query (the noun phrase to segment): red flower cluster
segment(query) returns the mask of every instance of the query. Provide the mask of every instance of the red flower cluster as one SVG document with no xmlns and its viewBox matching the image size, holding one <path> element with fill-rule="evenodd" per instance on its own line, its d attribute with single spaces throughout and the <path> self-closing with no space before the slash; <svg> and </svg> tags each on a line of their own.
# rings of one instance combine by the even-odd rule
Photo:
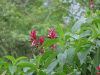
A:
<svg viewBox="0 0 100 75">
<path fill-rule="evenodd" d="M 99 71 L 100 69 L 100 65 L 96 67 L 98 68 Z M 100 73 L 100 72 L 97 72 L 97 75 L 99 75 Z"/>
<path fill-rule="evenodd" d="M 39 39 L 40 45 L 42 45 L 44 41 L 44 36 L 42 40 L 42 37 L 41 35 Z"/>
<path fill-rule="evenodd" d="M 50 28 L 50 32 L 48 33 L 49 35 L 48 36 L 52 38 L 50 39 L 55 39 L 56 38 L 55 35 L 57 34 L 54 33 L 55 29 L 53 31 L 53 28 Z M 51 49 L 55 49 L 56 44 L 54 44 L 50 46 Z"/>
<path fill-rule="evenodd" d="M 37 40 L 36 39 L 36 32 L 37 31 L 33 30 L 32 29 L 30 37 L 32 37 L 31 40 L 28 40 L 32 42 L 31 46 L 32 46 L 36 47 L 34 51 L 37 50 L 38 50 L 38 45 L 39 45 Z M 42 40 L 42 37 L 41 35 L 39 39 L 40 45 L 42 45 L 44 41 L 44 36 Z M 46 51 L 44 49 L 42 52 L 42 50 L 38 51 L 41 52 L 42 54 Z M 43 49 L 43 47 L 41 48 Z"/>
<path fill-rule="evenodd" d="M 88 1 L 92 4 L 94 4 L 94 2 L 91 2 L 94 0 L 90 0 Z M 94 6 L 91 6 L 91 8 L 94 8 Z"/>
<path fill-rule="evenodd" d="M 36 51 L 36 50 L 41 53 L 43 54 L 45 51 L 46 50 L 42 50 L 43 48 L 42 46 L 41 50 L 38 50 L 38 46 L 40 45 L 41 46 L 42 45 L 44 41 L 44 36 L 43 39 L 41 35 L 39 38 L 39 40 L 36 40 L 36 32 L 37 31 L 33 30 L 31 32 L 30 38 L 31 36 L 31 40 L 28 40 L 32 42 L 31 46 L 30 47 L 32 46 L 35 47 L 36 47 L 35 50 L 32 51 Z M 50 35 L 48 35 L 51 39 L 55 39 L 56 38 L 55 35 L 57 34 L 54 33 L 55 29 L 53 31 L 53 28 L 50 28 L 50 32 L 48 34 Z M 54 44 L 50 46 L 52 48 L 50 49 L 55 49 L 56 44 Z"/>
<path fill-rule="evenodd" d="M 50 28 L 50 32 L 48 34 L 50 35 L 47 35 L 53 39 L 57 38 L 54 36 L 57 34 L 54 33 L 55 29 L 53 31 L 53 28 Z"/>
</svg>

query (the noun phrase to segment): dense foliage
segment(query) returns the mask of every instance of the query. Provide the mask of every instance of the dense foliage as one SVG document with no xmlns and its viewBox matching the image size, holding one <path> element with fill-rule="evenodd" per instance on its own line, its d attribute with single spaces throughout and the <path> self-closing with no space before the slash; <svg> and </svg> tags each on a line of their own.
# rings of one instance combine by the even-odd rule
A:
<svg viewBox="0 0 100 75">
<path fill-rule="evenodd" d="M 86 14 L 85 12 L 84 18 L 82 18 L 76 21 L 72 15 L 71 18 L 73 20 L 70 20 L 69 26 L 64 23 L 64 19 L 63 17 L 69 14 L 70 14 L 70 12 L 66 12 L 66 5 L 70 7 L 71 3 L 57 0 L 52 1 L 48 2 L 48 5 L 44 5 L 45 0 L 25 0 L 27 1 L 21 0 L 20 1 L 14 0 L 16 1 L 10 0 L 1 0 L 0 3 L 0 17 L 1 15 L 0 22 L 0 58 L 0 74 L 3 75 L 98 75 L 100 74 L 99 69 L 100 71 L 100 60 L 99 62 L 100 54 L 100 19 L 99 14 L 100 16 L 100 11 L 95 11 L 100 9 L 98 8 L 96 10 L 96 6 L 98 7 L 98 1 L 90 0 L 88 2 L 89 5 L 86 5 L 87 7 L 89 6 L 89 9 L 86 9 Z M 83 20 L 86 19 L 85 23 L 84 24 Z M 74 26 L 71 28 L 72 24 Z M 77 1 L 80 2 L 80 0 Z"/>
</svg>

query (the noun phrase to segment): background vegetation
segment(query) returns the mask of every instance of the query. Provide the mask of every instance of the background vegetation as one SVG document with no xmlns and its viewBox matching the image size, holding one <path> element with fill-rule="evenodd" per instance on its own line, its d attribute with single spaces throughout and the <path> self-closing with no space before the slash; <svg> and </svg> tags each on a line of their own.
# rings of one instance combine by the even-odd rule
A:
<svg viewBox="0 0 100 75">
<path fill-rule="evenodd" d="M 51 55 L 54 55 L 54 57 L 52 57 L 53 62 L 51 64 L 52 65 L 55 63 L 55 66 L 58 65 L 58 61 L 54 59 L 56 56 L 57 55 L 59 59 L 60 56 L 64 56 L 64 54 L 58 54 L 59 52 L 67 54 L 66 53 L 66 49 L 68 49 L 72 52 L 68 52 L 74 54 L 73 52 L 74 48 L 73 48 L 74 46 L 76 51 L 74 57 L 72 56 L 68 57 L 68 64 L 66 67 L 65 63 L 60 62 L 61 58 L 59 61 L 60 65 L 60 67 L 56 67 L 52 73 L 55 71 L 62 71 L 66 74 L 68 74 L 70 73 L 74 75 L 78 75 L 75 70 L 73 73 L 73 69 L 76 68 L 77 68 L 79 74 L 84 75 L 89 74 L 86 72 L 91 72 L 90 75 L 93 74 L 93 75 L 97 73 L 97 69 L 96 68 L 99 64 L 99 62 L 95 59 L 100 57 L 96 56 L 95 56 L 97 52 L 95 48 L 99 49 L 99 42 L 97 38 L 98 36 L 99 38 L 99 26 L 98 26 L 100 22 L 99 23 L 100 17 L 99 19 L 100 10 L 99 12 L 100 9 L 99 4 L 100 6 L 100 1 L 98 0 L 93 0 L 94 4 L 91 4 L 89 1 L 91 0 L 0 0 L 0 56 L 1 58 L 4 56 L 12 61 L 14 63 L 10 63 L 4 66 L 9 66 L 10 64 L 10 67 L 5 67 L 8 69 L 9 68 L 9 70 L 8 74 L 10 74 L 11 72 L 12 75 L 21 72 L 23 75 L 23 71 L 22 73 L 21 70 L 23 67 L 23 66 L 20 67 L 20 63 L 17 64 L 18 61 L 27 57 L 30 58 L 30 62 L 32 57 L 33 58 L 34 51 L 34 47 L 30 47 L 31 43 L 29 40 L 30 40 L 30 35 L 32 30 L 36 30 L 36 37 L 38 38 L 41 36 L 43 36 L 45 41 L 46 41 L 48 34 L 50 28 L 54 28 L 57 37 L 62 39 L 56 40 L 54 40 L 55 44 L 58 40 L 59 41 L 58 46 L 55 53 Z M 44 59 L 45 62 L 46 58 L 48 57 L 43 58 L 45 57 L 39 57 L 38 59 L 35 59 L 36 57 L 34 54 L 34 58 L 33 64 L 38 62 L 39 63 L 34 66 L 38 66 L 36 67 L 34 68 L 28 61 L 28 64 L 32 67 L 31 70 L 35 69 L 36 71 L 35 75 L 36 74 L 39 75 L 41 71 L 45 69 L 46 68 L 49 70 L 50 70 L 50 61 L 45 65 L 43 65 L 44 64 L 43 61 Z M 12 58 L 17 58 L 22 56 L 26 56 L 21 58 L 20 58 L 17 60 L 16 61 Z M 91 58 L 91 62 L 89 61 L 90 59 L 87 58 L 87 61 L 85 61 L 86 57 L 92 57 Z M 62 36 L 63 33 L 59 33 L 63 31 L 65 36 L 65 40 Z M 17 66 L 17 68 L 21 67 L 20 68 L 20 71 L 16 70 L 16 67 L 13 66 Z M 92 62 L 96 61 L 97 62 L 94 66 Z M 46 48 L 46 51 L 49 51 L 50 49 L 51 48 Z M 88 69 L 82 68 L 86 65 Z M 91 56 L 92 52 L 95 57 L 95 58 Z M 75 60 L 74 64 L 72 63 L 73 58 Z M 79 65 L 75 64 L 76 62 L 77 64 L 79 60 L 80 61 Z M 6 69 L 2 69 L 0 72 L 1 73 Z M 10 70 L 14 68 L 15 70 L 16 71 L 12 71 Z M 47 71 L 46 73 L 47 74 L 52 74 Z M 82 49 L 82 51 L 78 52 L 80 51 L 77 49 Z M 0 61 L 3 61 L 5 59 L 0 59 Z M 80 54 L 83 53 L 83 54 L 80 58 Z M 41 70 L 38 73 L 38 69 L 41 69 Z M 83 58 L 83 56 L 85 53 L 85 58 Z M 32 71 L 29 71 L 30 72 L 25 74 L 27 75 L 28 74 Z M 80 34 L 81 39 L 78 37 Z M 87 50 L 88 51 L 84 52 L 86 48 Z M 91 8 L 91 6 L 94 6 L 94 8 Z M 67 48 L 63 48 L 64 45 Z M 42 64 L 42 67 L 40 68 L 39 66 L 41 66 L 41 64 Z M 72 66 L 68 68 L 67 67 L 67 66 Z M 91 40 L 93 40 L 94 38 L 95 42 Z M 65 50 L 61 52 L 60 50 Z M 49 68 L 47 68 L 48 64 L 49 66 Z M 52 66 L 51 70 L 54 68 Z M 92 69 L 90 71 L 90 68 L 94 68 Z M 11 56 L 6 56 L 6 55 L 10 55 Z M 50 59 L 52 58 L 48 58 L 48 60 Z M 65 66 L 64 68 L 61 66 Z M 66 59 L 64 58 L 65 59 L 61 61 L 63 61 Z M 86 30 L 86 32 L 83 31 Z M 53 42 L 52 39 L 51 42 Z M 42 63 L 41 63 L 40 63 L 41 60 Z M 68 71 L 65 70 L 68 69 Z M 45 73 L 44 70 L 43 73 Z M 57 73 L 60 74 L 60 73 L 61 72 Z M 81 47 L 76 47 L 79 46 Z M 52 50 L 51 53 L 53 52 Z M 12 56 L 14 57 L 9 57 Z M 85 62 L 87 63 L 82 63 Z M 90 65 L 87 64 L 89 63 Z M 61 26 L 61 30 L 60 28 Z M 88 39 L 89 37 L 89 41 Z"/>
</svg>

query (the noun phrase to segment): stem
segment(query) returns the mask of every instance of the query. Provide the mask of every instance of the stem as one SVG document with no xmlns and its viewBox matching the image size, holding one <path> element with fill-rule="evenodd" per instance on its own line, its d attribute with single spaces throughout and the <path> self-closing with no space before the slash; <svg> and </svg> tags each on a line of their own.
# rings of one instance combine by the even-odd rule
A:
<svg viewBox="0 0 100 75">
<path fill-rule="evenodd" d="M 80 68 L 74 60 L 74 63 L 77 67 L 80 71 Z M 84 72 L 81 71 L 82 74 L 85 75 Z"/>
<path fill-rule="evenodd" d="M 38 68 L 37 70 L 37 75 L 39 75 Z"/>
</svg>

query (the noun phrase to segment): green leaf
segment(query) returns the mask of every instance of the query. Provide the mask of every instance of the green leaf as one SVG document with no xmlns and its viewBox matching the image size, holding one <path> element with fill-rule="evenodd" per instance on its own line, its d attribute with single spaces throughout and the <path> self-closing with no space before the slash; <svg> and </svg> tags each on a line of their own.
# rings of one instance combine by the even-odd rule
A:
<svg viewBox="0 0 100 75">
<path fill-rule="evenodd" d="M 73 69 L 71 69 L 66 65 L 63 66 L 63 71 L 65 74 L 69 74 L 69 73 L 73 72 Z"/>
<path fill-rule="evenodd" d="M 16 66 L 11 66 L 10 65 L 9 70 L 12 75 L 16 72 L 17 68 Z"/>
<path fill-rule="evenodd" d="M 21 68 L 28 67 L 34 67 L 34 64 L 24 61 L 20 61 L 22 62 L 19 62 L 15 65 L 18 65 L 16 66 Z"/>
<path fill-rule="evenodd" d="M 5 57 L 12 61 L 12 64 L 16 63 L 15 62 L 15 58 L 12 56 L 3 56 Z"/>
<path fill-rule="evenodd" d="M 47 60 L 44 67 L 46 68 L 50 63 L 58 54 L 59 53 L 54 53 L 50 55 Z"/>
<path fill-rule="evenodd" d="M 59 41 L 61 45 L 63 50 L 64 50 L 64 41 L 63 40 L 59 38 Z"/>
<path fill-rule="evenodd" d="M 35 60 L 36 62 L 37 58 L 33 53 L 34 60 Z"/>
<path fill-rule="evenodd" d="M 84 23 L 82 22 L 86 19 L 81 18 L 80 20 L 76 22 L 72 28 L 72 32 L 75 32 L 79 27 L 80 29 L 80 26 Z"/>
<path fill-rule="evenodd" d="M 60 75 L 65 75 L 65 73 L 60 71 L 55 73 L 58 73 Z"/>
<path fill-rule="evenodd" d="M 87 64 L 84 64 L 84 62 L 81 66 L 83 73 L 86 75 L 87 68 Z"/>
<path fill-rule="evenodd" d="M 74 55 L 77 55 L 77 52 L 80 51 L 80 50 L 83 45 L 92 44 L 94 44 L 90 41 L 86 40 L 87 41 L 83 41 L 80 39 L 79 38 L 78 43 L 74 43 L 77 44 L 77 47 L 76 47 Z"/>
<path fill-rule="evenodd" d="M 99 66 L 100 62 L 99 58 L 100 60 L 100 53 L 96 53 L 93 59 L 93 65 L 97 70 L 97 66 Z"/>
<path fill-rule="evenodd" d="M 41 57 L 41 54 L 38 58 L 37 60 L 36 58 L 36 67 L 38 70 L 39 66 Z"/>
<path fill-rule="evenodd" d="M 92 28 L 92 37 L 96 37 L 95 36 L 97 33 L 96 29 L 93 25 Z"/>
<path fill-rule="evenodd" d="M 4 61 L 4 59 L 2 58 L 0 58 L 0 61 Z"/>
<path fill-rule="evenodd" d="M 42 64 L 43 60 L 44 62 L 47 57 L 48 55 L 49 57 L 49 53 L 50 54 L 56 50 L 48 50 L 50 51 L 46 51 L 42 56 L 40 61 Z"/>
<path fill-rule="evenodd" d="M 60 41 L 57 39 L 51 39 L 49 40 L 48 40 L 41 45 L 39 49 L 45 45 L 46 45 L 43 49 L 47 48 L 47 47 L 51 46 L 51 45 L 56 43 Z"/>
<path fill-rule="evenodd" d="M 26 67 L 22 69 L 24 70 L 22 71 L 26 72 L 30 69 L 32 69 L 30 67 Z"/>
<path fill-rule="evenodd" d="M 39 75 L 46 75 L 46 73 L 40 70 L 39 71 Z"/>
<path fill-rule="evenodd" d="M 61 37 L 64 39 L 64 35 L 63 31 L 59 25 L 57 25 L 57 28 Z"/>
<path fill-rule="evenodd" d="M 69 39 L 71 36 L 69 35 L 65 35 L 65 40 Z"/>
<path fill-rule="evenodd" d="M 80 34 L 80 38 L 92 35 L 88 32 L 86 31 Z"/>
<path fill-rule="evenodd" d="M 61 45 L 59 45 L 56 50 L 56 52 L 61 53 L 63 53 L 63 49 L 62 49 Z"/>
<path fill-rule="evenodd" d="M 67 51 L 63 52 L 65 53 L 59 53 L 57 56 L 58 61 L 61 65 L 62 66 L 65 64 L 67 55 Z"/>
<path fill-rule="evenodd" d="M 72 61 L 74 57 L 75 48 L 71 47 L 67 50 L 67 58 L 68 62 L 72 62 Z"/>
<path fill-rule="evenodd" d="M 59 60 L 56 60 L 54 61 L 50 64 L 49 65 L 47 68 L 47 73 L 46 71 L 47 75 L 50 71 L 52 71 L 55 66 L 57 65 L 58 61 Z"/>
<path fill-rule="evenodd" d="M 100 9 L 97 13 L 98 16 L 100 13 Z"/>
<path fill-rule="evenodd" d="M 7 71 L 6 69 L 1 75 L 5 75 Z"/>
<path fill-rule="evenodd" d="M 86 23 L 91 23 L 93 20 L 94 19 L 90 17 L 86 20 L 88 22 Z"/>
<path fill-rule="evenodd" d="M 85 63 L 86 58 L 88 53 L 89 53 L 90 49 L 85 50 L 82 54 L 81 52 L 77 53 L 77 55 L 79 59 L 81 64 Z"/>
<path fill-rule="evenodd" d="M 15 60 L 15 65 L 19 60 L 24 59 L 28 57 L 20 57 Z"/>
</svg>

